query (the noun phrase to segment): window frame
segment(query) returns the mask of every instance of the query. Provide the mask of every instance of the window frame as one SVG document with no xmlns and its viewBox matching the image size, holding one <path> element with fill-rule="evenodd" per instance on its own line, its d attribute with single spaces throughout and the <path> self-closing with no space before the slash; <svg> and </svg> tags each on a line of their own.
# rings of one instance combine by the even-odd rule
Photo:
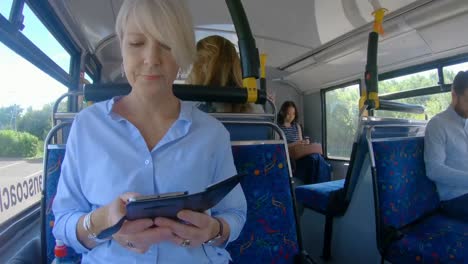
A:
<svg viewBox="0 0 468 264">
<path fill-rule="evenodd" d="M 447 93 L 451 91 L 452 83 L 446 83 L 443 70 L 446 67 L 468 62 L 468 53 L 441 59 L 421 64 L 379 74 L 378 82 L 414 74 L 433 69 L 437 70 L 438 80 L 438 86 L 422 87 L 415 89 L 379 95 L 379 99 L 386 100 L 396 100 L 430 95 Z M 374 116 L 375 112 L 370 110 L 370 115 Z"/>
<path fill-rule="evenodd" d="M 54 79 L 61 83 L 70 90 L 75 90 L 79 88 L 80 72 L 81 50 L 53 10 L 52 7 L 48 1 L 24 0 L 14 0 L 8 19 L 0 14 L 0 42 L 4 44 L 7 48 L 16 53 L 35 66 L 40 70 Z M 23 10 L 24 4 L 28 4 L 29 7 L 37 17 L 65 50 L 70 54 L 70 71 L 67 73 L 21 32 L 23 24 Z M 41 201 L 38 201 L 23 211 L 11 217 L 7 221 L 0 225 L 0 242 L 9 241 L 14 234 L 39 217 Z M 76 104 L 70 103 L 68 108 L 71 112 Z M 0 243 L 0 245 L 8 246 L 4 243 Z M 1 251 L 4 247 L 0 246 Z"/>
<path fill-rule="evenodd" d="M 411 90 L 404 91 L 379 95 L 379 99 L 389 100 L 393 100 L 402 99 L 420 96 L 429 95 L 448 92 L 451 90 L 451 83 L 445 83 L 443 68 L 449 66 L 468 62 L 468 53 L 460 55 L 437 60 L 430 62 L 412 66 L 388 72 L 379 74 L 378 81 L 384 81 L 390 79 L 396 78 L 429 70 L 436 69 L 438 73 L 438 85 L 429 87 L 423 87 Z"/>
<path fill-rule="evenodd" d="M 10 49 L 18 54 L 30 62 L 44 72 L 64 85 L 70 90 L 74 90 L 78 89 L 79 81 L 79 74 L 81 55 L 81 50 L 78 45 L 74 42 L 70 34 L 66 31 L 65 27 L 54 12 L 51 6 L 47 1 L 21 0 L 14 0 L 9 19 L 0 15 L 0 41 Z M 70 73 L 67 73 L 21 32 L 23 17 L 23 10 L 24 4 L 27 4 L 37 17 L 60 44 L 70 55 Z"/>
<path fill-rule="evenodd" d="M 85 71 L 92 79 L 94 83 L 100 83 L 101 81 L 102 64 L 100 63 L 98 59 L 94 54 L 89 54 L 89 52 L 86 56 L 85 61 Z"/>
<path fill-rule="evenodd" d="M 328 87 L 320 90 L 321 101 L 322 115 L 322 141 L 323 155 L 327 160 L 336 161 L 350 161 L 350 157 L 347 158 L 343 157 L 333 156 L 329 156 L 327 150 L 328 149 L 327 142 L 327 122 L 326 109 L 327 111 L 326 102 L 326 93 L 332 91 L 345 88 L 349 86 L 355 85 L 359 85 L 359 97 L 362 93 L 362 84 L 361 79 L 357 79 L 359 80 L 355 80 Z M 356 102 L 357 108 L 359 103 L 360 102 Z"/>
<path fill-rule="evenodd" d="M 441 59 L 421 64 L 411 66 L 391 71 L 379 74 L 377 80 L 382 81 L 403 76 L 433 69 L 442 70 L 443 67 L 445 67 L 467 62 L 468 62 L 468 53 L 464 53 L 459 55 Z M 447 83 L 441 82 L 440 73 L 439 71 L 439 85 L 443 85 Z M 442 79 L 443 81 L 443 76 Z"/>
</svg>

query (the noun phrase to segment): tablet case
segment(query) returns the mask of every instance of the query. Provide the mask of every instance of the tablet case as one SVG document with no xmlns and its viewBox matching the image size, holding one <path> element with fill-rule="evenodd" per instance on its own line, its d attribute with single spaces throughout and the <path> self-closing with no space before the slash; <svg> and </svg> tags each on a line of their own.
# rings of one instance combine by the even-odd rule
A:
<svg viewBox="0 0 468 264">
<path fill-rule="evenodd" d="M 119 222 L 103 231 L 97 235 L 97 239 L 105 239 L 112 236 L 115 233 L 119 231 L 125 220 L 134 220 L 144 218 L 166 217 L 168 218 L 177 219 L 177 213 L 181 210 L 186 209 L 201 212 L 205 211 L 213 207 L 221 201 L 241 180 L 246 174 L 242 174 L 240 175 L 236 175 L 207 187 L 203 192 L 191 194 L 184 192 L 183 194 L 171 195 L 166 195 L 162 194 L 158 197 L 151 199 L 146 199 L 131 201 L 126 205 L 127 212 L 126 216 L 119 220 Z"/>
<path fill-rule="evenodd" d="M 240 181 L 243 175 L 236 175 L 227 179 L 209 186 L 202 192 L 191 194 L 184 193 L 166 196 L 164 194 L 153 199 L 148 199 L 133 201 L 129 202 L 126 206 L 127 211 L 126 218 L 128 220 L 134 220 L 144 218 L 166 217 L 168 218 L 177 219 L 177 213 L 184 209 L 201 212 L 205 211 L 213 207 L 221 201 Z"/>
</svg>

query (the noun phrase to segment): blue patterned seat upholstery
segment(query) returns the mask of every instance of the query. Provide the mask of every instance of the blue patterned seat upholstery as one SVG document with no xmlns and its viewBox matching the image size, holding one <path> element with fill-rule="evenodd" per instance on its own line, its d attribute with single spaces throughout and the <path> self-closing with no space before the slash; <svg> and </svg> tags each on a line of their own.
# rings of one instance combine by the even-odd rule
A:
<svg viewBox="0 0 468 264">
<path fill-rule="evenodd" d="M 297 228 L 290 182 L 289 171 L 284 144 L 261 144 L 259 145 L 244 145 L 232 147 L 235 163 L 238 173 L 247 173 L 241 183 L 246 198 L 248 207 L 246 223 L 238 239 L 227 246 L 234 263 L 296 263 L 301 251 L 297 233 Z"/>
<path fill-rule="evenodd" d="M 44 181 L 44 196 L 42 202 L 42 230 L 41 234 L 42 238 L 43 263 L 51 263 L 55 256 L 54 254 L 55 240 L 52 231 L 55 219 L 52 210 L 52 204 L 57 191 L 57 187 L 61 171 L 61 166 L 65 153 L 65 145 L 49 145 L 45 157 L 46 166 L 45 168 L 47 172 Z M 67 250 L 67 259 L 71 260 L 75 263 L 80 263 L 81 257 L 80 255 L 76 254 L 72 248 L 68 247 Z"/>
<path fill-rule="evenodd" d="M 304 185 L 296 187 L 295 191 L 296 195 L 296 200 L 301 203 L 308 208 L 326 215 L 331 214 L 339 209 L 335 207 L 340 204 L 337 200 L 342 192 L 344 187 L 345 179 L 341 179 L 343 180 L 338 180 L 320 183 L 316 184 Z"/>
<path fill-rule="evenodd" d="M 424 160 L 424 137 L 416 137 L 393 140 L 372 142 L 373 151 L 375 160 L 374 189 L 376 196 L 376 216 L 378 232 L 378 242 L 379 248 L 385 259 L 393 263 L 468 263 L 468 225 L 462 223 L 439 214 L 437 210 L 440 202 L 435 185 L 426 175 Z"/>
<path fill-rule="evenodd" d="M 440 215 L 436 214 L 425 219 L 419 223 L 410 227 L 407 231 L 402 231 L 402 238 L 389 245 L 386 253 L 387 259 L 393 263 L 468 263 L 468 224 Z"/>
</svg>

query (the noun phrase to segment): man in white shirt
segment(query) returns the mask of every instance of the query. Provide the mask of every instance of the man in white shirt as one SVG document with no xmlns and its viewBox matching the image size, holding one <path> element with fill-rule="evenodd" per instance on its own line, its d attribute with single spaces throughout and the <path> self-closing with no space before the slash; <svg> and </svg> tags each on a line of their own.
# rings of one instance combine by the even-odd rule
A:
<svg viewBox="0 0 468 264">
<path fill-rule="evenodd" d="M 425 139 L 425 160 L 427 176 L 435 182 L 441 201 L 441 209 L 446 215 L 463 220 L 468 222 L 468 113 L 468 71 L 460 71 L 455 78 L 452 87 L 452 104 L 444 111 L 433 117 L 427 125 Z"/>
</svg>

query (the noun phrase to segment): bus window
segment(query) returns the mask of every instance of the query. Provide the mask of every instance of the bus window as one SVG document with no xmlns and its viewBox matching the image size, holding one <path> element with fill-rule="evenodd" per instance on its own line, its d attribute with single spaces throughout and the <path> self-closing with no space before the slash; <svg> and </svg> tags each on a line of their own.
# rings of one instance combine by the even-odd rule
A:
<svg viewBox="0 0 468 264">
<path fill-rule="evenodd" d="M 66 87 L 11 50 L 0 42 L 0 72 L 3 73 L 0 85 L 0 219 L 0 225 L 34 204 L 40 201 L 43 177 L 42 165 L 43 149 L 43 142 L 51 126 L 51 111 L 54 100 L 67 91 Z"/>
<path fill-rule="evenodd" d="M 30 40 L 40 49 L 51 59 L 58 65 L 67 73 L 70 73 L 70 66 L 71 56 L 63 47 L 57 40 L 47 29 L 44 25 L 32 11 L 26 3 L 23 10 L 24 20 L 24 24 L 25 28 L 21 32 Z"/>
<path fill-rule="evenodd" d="M 418 96 L 396 100 L 394 101 L 397 102 L 420 105 L 425 108 L 425 112 L 429 120 L 435 115 L 443 111 L 448 107 L 451 102 L 451 96 L 449 92 L 435 94 Z M 425 114 L 418 114 L 404 113 L 388 111 L 376 111 L 374 116 L 383 117 L 387 117 L 408 119 L 425 120 Z"/>
<path fill-rule="evenodd" d="M 336 88 L 325 91 L 325 101 L 326 117 L 325 121 L 326 131 L 326 153 L 328 158 L 335 159 L 349 159 L 351 154 L 352 145 L 358 122 L 358 105 L 360 90 L 359 84 Z"/>
<path fill-rule="evenodd" d="M 93 79 L 86 73 L 84 75 L 85 80 L 89 82 L 91 85 L 93 83 Z"/>
<path fill-rule="evenodd" d="M 387 111 L 375 111 L 375 116 L 382 117 L 400 118 L 407 119 L 426 120 L 426 114 L 428 119 L 432 118 L 436 114 L 446 109 L 451 102 L 450 92 L 440 93 L 439 83 L 439 79 L 437 69 L 431 69 L 431 70 L 410 74 L 382 81 L 379 82 L 379 93 L 384 95 L 389 94 L 412 90 L 419 90 L 420 92 L 414 96 L 398 99 L 393 101 L 404 103 L 419 105 L 425 107 L 425 114 L 416 114 Z M 456 69 L 462 69 L 460 65 L 449 66 L 444 68 L 445 83 L 451 83 L 456 73 L 453 71 Z M 422 88 L 432 88 L 432 87 L 436 88 L 439 92 L 434 94 L 434 92 L 424 92 Z"/>
<path fill-rule="evenodd" d="M 0 2 L 0 14 L 4 16 L 7 20 L 9 17 L 10 13 L 13 2 L 13 0 L 3 0 L 1 1 Z"/>
<path fill-rule="evenodd" d="M 438 85 L 438 74 L 437 69 L 433 69 L 425 71 L 406 75 L 390 79 L 384 80 L 379 82 L 379 94 L 385 94 L 405 91 L 412 90 L 420 88 L 432 87 Z"/>
<path fill-rule="evenodd" d="M 464 62 L 466 63 L 462 63 L 449 66 L 443 68 L 444 77 L 444 81 L 446 84 L 450 84 L 453 83 L 453 80 L 456 74 L 460 71 L 468 71 L 468 62 Z"/>
</svg>

